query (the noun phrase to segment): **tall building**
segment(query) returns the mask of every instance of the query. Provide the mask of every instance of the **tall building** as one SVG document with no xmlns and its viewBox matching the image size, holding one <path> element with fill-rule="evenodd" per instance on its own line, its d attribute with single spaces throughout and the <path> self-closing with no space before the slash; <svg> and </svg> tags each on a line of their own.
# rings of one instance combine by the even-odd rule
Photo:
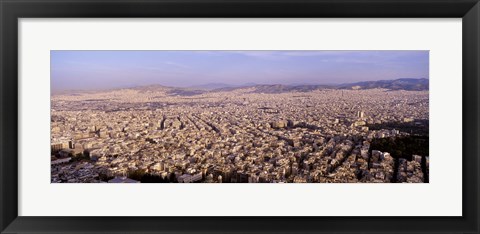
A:
<svg viewBox="0 0 480 234">
<path fill-rule="evenodd" d="M 357 117 L 360 118 L 364 118 L 364 114 L 365 115 L 363 111 L 357 111 Z"/>
</svg>

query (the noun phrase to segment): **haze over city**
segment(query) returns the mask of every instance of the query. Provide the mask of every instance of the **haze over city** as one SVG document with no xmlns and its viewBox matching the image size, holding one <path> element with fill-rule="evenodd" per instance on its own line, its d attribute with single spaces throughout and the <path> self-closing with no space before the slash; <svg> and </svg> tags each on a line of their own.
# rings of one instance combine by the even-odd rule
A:
<svg viewBox="0 0 480 234">
<path fill-rule="evenodd" d="M 140 86 L 155 84 L 174 87 L 192 87 L 218 83 L 228 85 L 263 84 L 282 84 L 287 85 L 310 84 L 335 84 L 350 83 L 362 81 L 387 80 L 402 78 L 429 78 L 429 69 L 428 65 L 429 51 L 51 51 L 51 85 L 52 91 L 120 88 Z"/>
</svg>

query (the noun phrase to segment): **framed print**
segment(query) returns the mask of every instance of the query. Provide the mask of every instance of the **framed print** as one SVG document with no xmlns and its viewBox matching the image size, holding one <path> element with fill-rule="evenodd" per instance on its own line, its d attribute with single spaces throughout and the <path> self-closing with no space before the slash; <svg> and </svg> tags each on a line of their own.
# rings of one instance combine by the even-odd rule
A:
<svg viewBox="0 0 480 234">
<path fill-rule="evenodd" d="M 1 156 L 1 233 L 158 233 L 263 232 L 316 233 L 361 232 L 410 233 L 431 232 L 478 233 L 478 108 L 479 6 L 477 1 L 418 0 L 414 1 L 282 1 L 103 1 L 76 0 L 54 1 L 6 1 L 1 2 Z"/>
</svg>

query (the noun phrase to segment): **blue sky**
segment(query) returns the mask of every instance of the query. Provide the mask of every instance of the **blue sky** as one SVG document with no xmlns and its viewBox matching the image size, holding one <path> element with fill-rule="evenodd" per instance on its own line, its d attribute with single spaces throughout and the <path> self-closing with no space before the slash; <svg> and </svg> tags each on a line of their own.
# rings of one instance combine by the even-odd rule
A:
<svg viewBox="0 0 480 234">
<path fill-rule="evenodd" d="M 240 85 L 248 83 L 267 84 L 334 84 L 376 80 L 384 80 L 402 78 L 429 78 L 429 51 L 51 51 L 51 86 L 53 90 L 118 88 L 154 84 L 179 87 L 187 87 L 213 83 L 221 83 L 233 85 Z"/>
</svg>

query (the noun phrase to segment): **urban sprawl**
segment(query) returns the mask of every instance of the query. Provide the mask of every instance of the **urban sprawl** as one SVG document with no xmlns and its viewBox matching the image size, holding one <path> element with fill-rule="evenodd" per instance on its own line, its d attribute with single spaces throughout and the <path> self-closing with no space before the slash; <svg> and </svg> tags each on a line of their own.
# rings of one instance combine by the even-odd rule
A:
<svg viewBox="0 0 480 234">
<path fill-rule="evenodd" d="M 161 86 L 146 86 L 137 88 L 57 94 L 51 96 L 51 183 L 58 183 L 283 183 L 419 183 L 428 182 L 429 159 L 428 154 L 428 134 L 429 100 L 428 91 L 417 91 L 374 89 L 321 89 L 304 92 L 260 92 L 254 87 L 195 93 L 176 93 L 174 89 Z M 411 147 L 404 142 L 414 142 L 419 149 L 402 150 Z"/>
</svg>

